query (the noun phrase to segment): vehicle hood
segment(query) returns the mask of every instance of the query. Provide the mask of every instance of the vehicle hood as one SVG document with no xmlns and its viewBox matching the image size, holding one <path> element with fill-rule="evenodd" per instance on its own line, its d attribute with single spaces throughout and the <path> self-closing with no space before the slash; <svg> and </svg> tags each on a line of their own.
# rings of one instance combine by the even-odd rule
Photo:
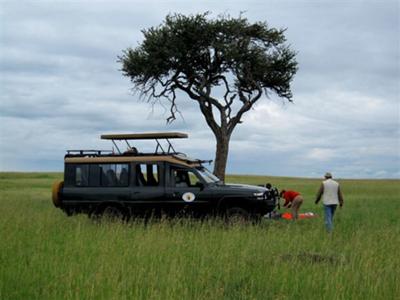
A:
<svg viewBox="0 0 400 300">
<path fill-rule="evenodd" d="M 263 193 L 267 191 L 267 189 L 263 187 L 251 185 L 239 184 L 224 184 L 224 187 L 230 189 L 231 189 L 234 191 L 251 192 L 255 193 L 256 192 L 263 192 Z"/>
</svg>

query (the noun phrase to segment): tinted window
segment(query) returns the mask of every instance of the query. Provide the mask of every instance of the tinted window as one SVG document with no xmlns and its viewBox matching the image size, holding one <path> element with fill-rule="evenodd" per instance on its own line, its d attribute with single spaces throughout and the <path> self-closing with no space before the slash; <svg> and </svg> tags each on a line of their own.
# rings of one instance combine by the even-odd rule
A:
<svg viewBox="0 0 400 300">
<path fill-rule="evenodd" d="M 159 165 L 155 164 L 137 164 L 136 167 L 136 185 L 141 186 L 158 186 L 160 181 L 160 178 Z"/>
<path fill-rule="evenodd" d="M 109 187 L 128 186 L 129 184 L 129 174 L 128 172 L 129 168 L 128 164 L 103 164 L 101 165 L 100 166 L 100 185 L 105 187 Z"/>
<path fill-rule="evenodd" d="M 86 186 L 95 187 L 99 186 L 108 187 L 123 187 L 129 185 L 129 164 L 100 164 L 102 165 L 94 164 L 78 164 L 74 169 L 74 186 Z"/>
<path fill-rule="evenodd" d="M 89 184 L 89 179 L 88 181 L 89 175 L 89 165 L 77 165 L 75 171 L 75 185 L 78 186 L 88 186 Z"/>
<path fill-rule="evenodd" d="M 64 177 L 64 182 L 65 186 L 75 186 L 76 169 L 75 165 L 71 164 L 65 164 Z"/>
<path fill-rule="evenodd" d="M 129 184 L 129 175 L 128 171 L 129 169 L 128 164 L 117 164 L 116 167 L 116 173 L 118 180 L 118 185 L 121 186 L 128 186 Z"/>
<path fill-rule="evenodd" d="M 95 187 L 100 186 L 100 169 L 99 165 L 95 164 L 91 164 L 89 167 L 89 186 L 91 186 Z"/>
<path fill-rule="evenodd" d="M 171 175 L 172 181 L 172 185 L 176 187 L 194 187 L 198 186 L 201 181 L 199 179 L 195 173 L 189 170 L 183 169 L 177 169 L 173 168 L 171 169 L 172 173 Z"/>
</svg>

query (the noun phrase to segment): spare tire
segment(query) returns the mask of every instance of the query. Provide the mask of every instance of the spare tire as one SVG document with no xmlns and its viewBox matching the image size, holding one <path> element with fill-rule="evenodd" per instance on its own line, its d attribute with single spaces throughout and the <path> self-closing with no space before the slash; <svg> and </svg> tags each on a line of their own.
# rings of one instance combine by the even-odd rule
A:
<svg viewBox="0 0 400 300">
<path fill-rule="evenodd" d="M 57 181 L 53 183 L 52 188 L 52 201 L 55 207 L 60 207 L 61 205 L 60 192 L 64 185 L 64 182 L 62 181 Z"/>
</svg>

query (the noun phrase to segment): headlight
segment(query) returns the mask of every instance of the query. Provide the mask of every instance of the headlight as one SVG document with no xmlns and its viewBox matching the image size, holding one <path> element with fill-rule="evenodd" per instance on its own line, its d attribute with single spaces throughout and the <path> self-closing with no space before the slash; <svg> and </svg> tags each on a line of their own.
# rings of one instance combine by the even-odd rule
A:
<svg viewBox="0 0 400 300">
<path fill-rule="evenodd" d="M 258 193 L 253 193 L 253 196 L 257 198 L 257 200 L 264 200 L 264 193 L 262 192 L 256 192 Z"/>
</svg>

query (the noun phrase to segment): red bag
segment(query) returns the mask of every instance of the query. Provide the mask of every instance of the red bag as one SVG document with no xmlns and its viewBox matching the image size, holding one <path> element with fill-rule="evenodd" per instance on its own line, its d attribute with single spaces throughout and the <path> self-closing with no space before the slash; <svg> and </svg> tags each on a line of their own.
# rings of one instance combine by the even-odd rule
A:
<svg viewBox="0 0 400 300">
<path fill-rule="evenodd" d="M 304 219 L 313 218 L 317 216 L 317 215 L 311 212 L 305 212 L 307 213 L 303 213 L 299 214 L 299 219 Z M 281 215 L 281 218 L 288 220 L 291 220 L 293 217 L 291 213 L 286 212 Z"/>
</svg>

